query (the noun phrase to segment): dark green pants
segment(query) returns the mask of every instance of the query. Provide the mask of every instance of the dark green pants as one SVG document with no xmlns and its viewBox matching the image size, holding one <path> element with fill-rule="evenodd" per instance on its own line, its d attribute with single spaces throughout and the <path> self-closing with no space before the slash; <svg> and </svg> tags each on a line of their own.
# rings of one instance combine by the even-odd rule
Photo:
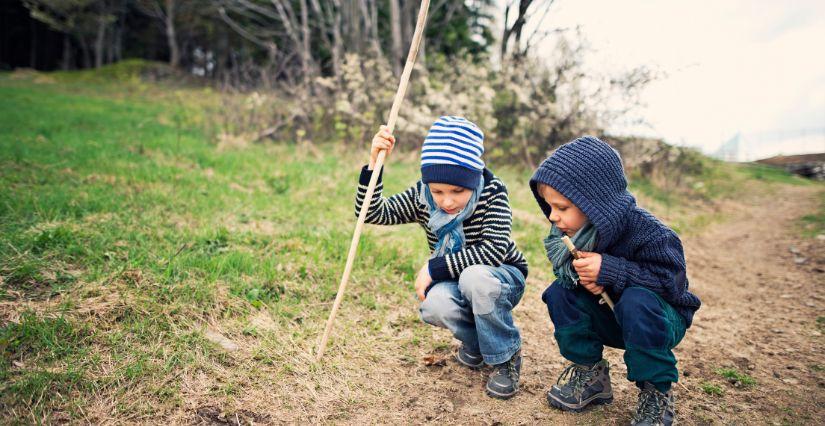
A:
<svg viewBox="0 0 825 426">
<path fill-rule="evenodd" d="M 678 381 L 677 362 L 672 350 L 683 339 L 686 329 L 684 319 L 666 302 L 652 291 L 638 287 L 627 287 L 616 303 L 614 312 L 605 304 L 598 304 L 600 296 L 596 296 L 581 287 L 571 290 L 555 283 L 546 289 L 541 298 L 546 303 L 555 328 L 555 334 L 562 356 L 575 363 L 591 365 L 601 360 L 604 345 L 625 350 L 624 357 L 628 372 L 627 379 L 639 384 L 648 380 L 661 390 L 669 389 L 671 383 Z"/>
</svg>

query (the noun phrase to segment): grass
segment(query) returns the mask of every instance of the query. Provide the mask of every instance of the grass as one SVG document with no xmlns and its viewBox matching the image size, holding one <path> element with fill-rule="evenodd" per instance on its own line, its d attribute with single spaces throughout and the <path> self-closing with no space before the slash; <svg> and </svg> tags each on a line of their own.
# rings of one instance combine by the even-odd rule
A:
<svg viewBox="0 0 825 426">
<path fill-rule="evenodd" d="M 724 395 L 724 389 L 720 386 L 716 384 L 708 382 L 704 382 L 700 384 L 700 389 L 706 394 L 712 396 L 719 397 Z"/>
<path fill-rule="evenodd" d="M 41 317 L 30 311 L 22 312 L 18 322 L 9 322 L 0 328 L 0 393 L 0 410 L 8 413 L 20 410 L 24 412 L 33 414 L 35 418 L 47 417 L 47 412 L 65 402 L 69 394 L 84 389 L 86 385 L 84 370 L 86 365 L 83 359 L 87 351 L 86 341 L 90 331 L 85 326 L 72 323 L 64 317 Z"/>
<path fill-rule="evenodd" d="M 289 381 L 310 390 L 286 394 L 279 403 L 286 409 L 329 402 L 311 399 L 315 388 L 343 389 L 334 416 L 358 405 L 360 388 L 347 379 L 356 373 L 342 357 L 342 347 L 371 364 L 389 356 L 413 364 L 424 353 L 450 349 L 442 335 L 418 321 L 411 281 L 427 258 L 426 239 L 414 225 L 366 228 L 347 293 L 346 314 L 338 317 L 325 364 L 313 364 L 310 358 L 335 294 L 350 241 L 353 224 L 354 184 L 366 151 L 362 145 L 327 145 L 316 147 L 291 143 L 251 145 L 242 149 L 219 146 L 208 122 L 217 99 L 211 88 L 149 84 L 140 78 L 145 64 L 124 63 L 97 73 L 0 74 L 0 231 L 0 410 L 17 418 L 43 422 L 100 418 L 140 419 L 147 415 L 170 415 L 181 407 L 184 387 L 209 399 L 195 403 L 221 407 L 231 406 L 253 389 L 269 389 Z M 552 277 L 540 242 L 547 228 L 526 185 L 531 170 L 494 166 L 496 173 L 509 183 L 510 200 L 515 213 L 513 236 L 532 266 L 530 278 L 545 283 Z M 690 215 L 676 206 L 681 199 L 638 180 L 633 187 L 647 193 L 657 214 L 672 205 L 671 220 L 688 228 L 721 219 L 714 213 L 697 211 Z M 399 153 L 389 164 L 385 179 L 385 193 L 400 192 L 418 178 L 418 162 Z M 231 355 L 206 337 L 207 328 L 216 330 L 241 347 Z M 707 168 L 708 182 L 724 181 L 714 166 Z M 392 393 L 379 380 L 370 392 Z M 729 176 L 747 180 L 745 173 L 726 169 Z M 725 194 L 703 189 L 710 198 Z"/>
<path fill-rule="evenodd" d="M 757 381 L 752 377 L 735 369 L 731 368 L 721 368 L 716 370 L 716 373 L 726 379 L 731 383 L 737 386 L 748 387 L 752 387 L 756 385 Z"/>
<path fill-rule="evenodd" d="M 745 177 L 754 180 L 766 182 L 791 184 L 796 185 L 807 185 L 811 184 L 811 181 L 787 172 L 781 168 L 755 163 L 745 164 L 740 170 L 745 171 Z"/>
<path fill-rule="evenodd" d="M 305 359 L 311 354 L 333 299 L 352 233 L 354 188 L 361 156 L 351 154 L 352 147 L 328 147 L 322 156 L 304 145 L 257 145 L 242 149 L 220 149 L 202 125 L 207 89 L 154 88 L 134 79 L 49 74 L 53 82 L 3 73 L 0 78 L 0 198 L 0 318 L 3 336 L 3 412 L 34 413 L 41 419 L 76 418 L 70 407 L 84 404 L 86 394 L 107 395 L 113 403 L 99 410 L 127 417 L 153 410 L 172 411 L 181 392 L 174 379 L 184 371 L 200 370 L 212 377 L 222 376 L 228 355 L 203 335 L 210 323 L 242 347 L 249 360 L 215 381 L 215 389 L 208 391 L 224 405 L 238 396 L 264 363 L 270 377 L 306 373 Z M 368 350 L 396 343 L 396 334 L 379 333 L 387 316 L 398 316 L 398 326 L 413 333 L 400 332 L 403 356 L 418 358 L 418 344 L 432 340 L 432 330 L 417 321 L 411 309 L 398 313 L 397 306 L 412 306 L 411 280 L 427 257 L 425 237 L 411 225 L 392 229 L 376 228 L 365 231 L 347 295 L 347 315 L 339 319 L 329 352 L 342 345 Z M 415 161 L 398 161 L 389 167 L 385 184 L 387 192 L 400 191 L 416 179 Z M 541 227 L 528 223 L 514 231 L 525 241 Z M 542 258 L 540 240 L 525 249 L 535 262 Z M 524 189 L 518 191 L 520 208 L 535 211 Z M 38 391 L 58 392 L 63 398 L 36 398 Z M 20 315 L 27 307 L 37 314 Z M 187 120 L 171 120 L 176 113 Z M 526 181 L 526 174 L 510 178 Z"/>
<path fill-rule="evenodd" d="M 825 235 L 825 192 L 819 195 L 819 207 L 816 212 L 802 216 L 800 220 L 803 231 L 803 234 L 809 237 L 815 237 L 821 235 Z"/>
</svg>

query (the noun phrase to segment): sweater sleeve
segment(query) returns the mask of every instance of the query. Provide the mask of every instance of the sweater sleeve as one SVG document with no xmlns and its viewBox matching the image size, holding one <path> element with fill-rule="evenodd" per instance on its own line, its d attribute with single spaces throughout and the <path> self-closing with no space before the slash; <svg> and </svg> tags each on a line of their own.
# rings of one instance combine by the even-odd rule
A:
<svg viewBox="0 0 825 426">
<path fill-rule="evenodd" d="M 466 246 L 461 250 L 455 253 L 432 258 L 429 262 L 429 270 L 431 277 L 434 281 L 445 280 L 457 280 L 463 270 L 469 266 L 479 264 L 488 265 L 497 267 L 501 265 L 505 258 L 510 241 L 512 215 L 506 190 L 501 190 L 492 195 L 487 201 L 488 205 L 482 220 L 482 237 L 480 242 Z"/>
<path fill-rule="evenodd" d="M 602 254 L 602 263 L 597 283 L 606 287 L 618 296 L 629 286 L 645 287 L 669 301 L 678 300 L 687 291 L 688 281 L 686 275 L 686 264 L 682 244 L 678 237 L 671 231 L 645 244 L 636 251 L 632 261 L 627 259 L 606 254 Z"/>
<path fill-rule="evenodd" d="M 418 203 L 418 186 L 414 185 L 403 192 L 387 198 L 382 197 L 383 184 L 382 180 L 383 168 L 377 182 L 376 187 L 372 195 L 366 218 L 366 223 L 380 225 L 393 225 L 409 223 L 418 221 L 419 216 Z M 355 216 L 358 217 L 367 189 L 373 171 L 364 166 L 361 171 L 356 197 L 355 208 Z"/>
</svg>

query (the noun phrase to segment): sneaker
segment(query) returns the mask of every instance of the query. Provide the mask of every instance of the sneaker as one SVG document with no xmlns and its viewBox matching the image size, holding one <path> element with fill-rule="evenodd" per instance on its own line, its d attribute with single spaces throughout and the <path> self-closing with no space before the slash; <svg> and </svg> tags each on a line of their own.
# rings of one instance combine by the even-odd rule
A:
<svg viewBox="0 0 825 426">
<path fill-rule="evenodd" d="M 613 398 L 609 374 L 609 363 L 603 359 L 592 367 L 576 364 L 572 364 L 565 369 L 551 389 L 547 394 L 547 399 L 550 406 L 566 411 L 579 412 L 584 410 L 587 406 L 611 403 Z M 566 378 L 568 379 L 566 383 L 560 384 Z"/>
<path fill-rule="evenodd" d="M 672 392 L 663 393 L 658 390 L 650 382 L 645 382 L 641 391 L 640 391 L 637 409 L 631 421 L 631 426 L 671 426 L 675 421 L 675 401 Z"/>
<path fill-rule="evenodd" d="M 489 396 L 500 399 L 509 399 L 517 393 L 519 388 L 519 380 L 522 358 L 519 350 L 506 362 L 493 366 L 493 371 L 488 380 L 486 387 L 486 391 Z"/>
<path fill-rule="evenodd" d="M 473 353 L 467 350 L 466 346 L 462 344 L 458 350 L 457 354 L 455 355 L 455 359 L 461 364 L 469 368 L 474 369 L 478 369 L 484 366 L 483 358 L 481 354 Z"/>
</svg>

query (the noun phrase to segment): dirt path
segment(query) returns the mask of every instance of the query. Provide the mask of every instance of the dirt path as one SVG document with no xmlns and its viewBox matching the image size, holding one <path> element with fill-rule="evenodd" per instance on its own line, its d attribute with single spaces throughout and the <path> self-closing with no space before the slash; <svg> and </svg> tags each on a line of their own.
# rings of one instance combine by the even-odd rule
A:
<svg viewBox="0 0 825 426">
<path fill-rule="evenodd" d="M 825 240 L 800 238 L 788 231 L 800 216 L 817 210 L 816 187 L 788 186 L 773 194 L 743 191 L 739 199 L 719 207 L 732 219 L 684 238 L 691 289 L 704 300 L 691 328 L 676 351 L 682 379 L 675 387 L 680 424 L 821 424 L 825 414 L 825 360 L 821 319 L 825 314 L 825 297 L 813 292 L 825 284 Z M 540 296 L 546 284 L 531 278 L 516 317 L 523 336 L 525 361 L 522 378 L 522 392 L 510 401 L 498 401 L 485 396 L 484 387 L 488 371 L 474 372 L 458 366 L 449 356 L 457 345 L 446 331 L 427 327 L 427 339 L 446 343 L 435 353 L 426 352 L 433 342 L 422 344 L 419 357 L 390 356 L 401 340 L 413 332 L 407 321 L 414 321 L 414 306 L 404 306 L 392 313 L 378 333 L 386 337 L 380 347 L 349 347 L 346 355 L 332 353 L 323 372 L 311 368 L 265 382 L 257 380 L 235 402 L 235 408 L 204 408 L 193 394 L 183 396 L 189 401 L 173 420 L 211 423 L 308 423 L 373 424 L 377 423 L 522 424 L 627 424 L 635 406 L 637 392 L 634 385 L 625 380 L 626 370 L 620 350 L 606 349 L 606 355 L 612 365 L 615 403 L 576 416 L 547 408 L 545 394 L 565 365 L 552 336 L 552 326 Z M 746 374 L 757 381 L 752 385 L 736 384 L 719 374 L 722 368 Z M 426 366 L 422 360 L 427 355 L 447 361 L 441 365 Z"/>
</svg>

